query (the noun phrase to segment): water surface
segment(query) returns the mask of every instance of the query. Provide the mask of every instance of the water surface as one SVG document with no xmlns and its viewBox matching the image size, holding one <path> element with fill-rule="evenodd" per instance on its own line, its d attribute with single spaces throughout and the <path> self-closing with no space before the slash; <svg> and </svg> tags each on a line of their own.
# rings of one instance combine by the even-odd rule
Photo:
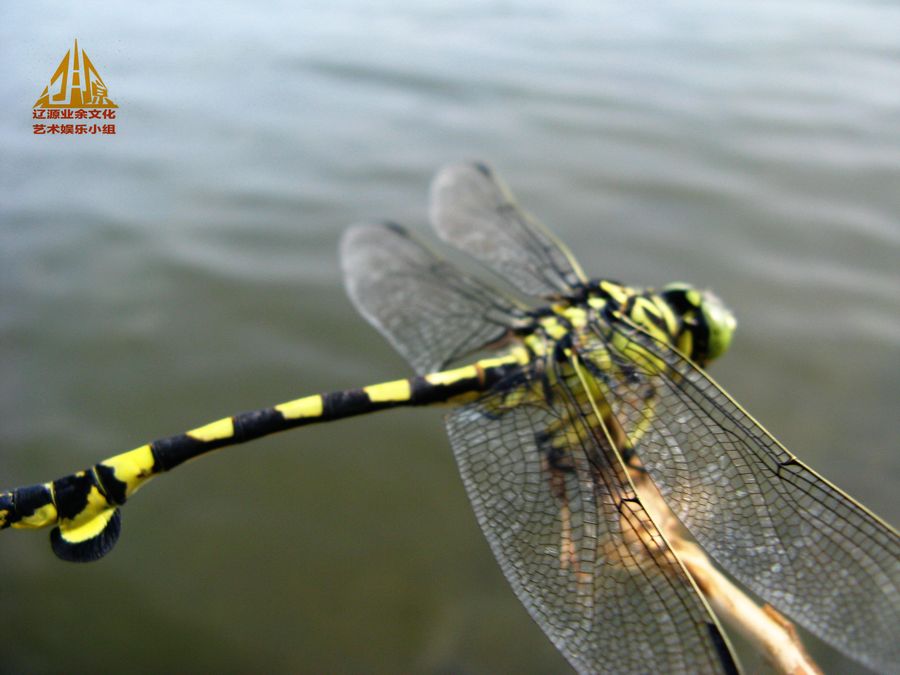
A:
<svg viewBox="0 0 900 675">
<path fill-rule="evenodd" d="M 739 335 L 714 375 L 797 454 L 894 523 L 900 521 L 896 409 L 900 379 L 900 61 L 897 6 L 878 2 L 709 2 L 648 3 L 638 12 L 619 2 L 554 8 L 540 3 L 158 3 L 145 11 L 105 4 L 7 3 L 0 10 L 0 375 L 0 482 L 4 488 L 49 479 L 144 442 L 229 414 L 307 394 L 403 376 L 408 367 L 354 311 L 343 293 L 335 247 L 349 223 L 385 216 L 425 228 L 428 180 L 441 164 L 467 158 L 490 160 L 533 211 L 570 243 L 589 273 L 644 285 L 684 279 L 716 289 L 740 317 Z M 149 487 L 125 509 L 122 540 L 114 554 L 95 566 L 64 565 L 52 556 L 43 534 L 2 534 L 0 609 L 8 619 L 0 645 L 0 672 L 136 672 L 559 672 L 565 665 L 508 590 L 468 507 L 437 411 L 399 411 L 283 435 L 192 463 Z M 119 133 L 113 138 L 45 138 L 31 135 L 30 107 L 75 36 L 93 59 L 120 108 Z M 814 641 L 811 649 L 834 672 L 852 672 L 853 665 Z"/>
</svg>

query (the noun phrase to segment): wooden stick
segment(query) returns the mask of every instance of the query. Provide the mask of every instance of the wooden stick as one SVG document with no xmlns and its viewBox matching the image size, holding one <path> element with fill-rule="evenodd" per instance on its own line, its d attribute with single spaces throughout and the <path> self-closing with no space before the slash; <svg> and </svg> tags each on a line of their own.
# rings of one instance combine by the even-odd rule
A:
<svg viewBox="0 0 900 675">
<path fill-rule="evenodd" d="M 822 672 L 805 650 L 793 625 L 768 604 L 760 607 L 715 567 L 700 547 L 688 538 L 687 532 L 669 508 L 653 482 L 645 472 L 632 469 L 631 476 L 638 491 L 643 505 L 668 540 L 675 554 L 679 557 L 716 614 L 727 626 L 747 638 L 777 672 L 787 675 L 821 675 Z"/>
</svg>

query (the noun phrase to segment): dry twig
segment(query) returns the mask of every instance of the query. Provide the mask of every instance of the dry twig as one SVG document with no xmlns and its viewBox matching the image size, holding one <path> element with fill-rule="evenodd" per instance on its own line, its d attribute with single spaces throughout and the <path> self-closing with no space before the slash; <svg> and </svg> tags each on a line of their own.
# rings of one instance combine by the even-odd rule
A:
<svg viewBox="0 0 900 675">
<path fill-rule="evenodd" d="M 776 670 L 787 675 L 821 675 L 822 672 L 805 650 L 793 625 L 768 604 L 761 607 L 717 569 L 698 545 L 689 539 L 686 530 L 671 511 L 648 475 L 633 469 L 632 478 L 639 492 L 643 505 L 666 537 L 674 552 L 679 557 L 716 614 L 727 626 L 745 636 Z"/>
</svg>

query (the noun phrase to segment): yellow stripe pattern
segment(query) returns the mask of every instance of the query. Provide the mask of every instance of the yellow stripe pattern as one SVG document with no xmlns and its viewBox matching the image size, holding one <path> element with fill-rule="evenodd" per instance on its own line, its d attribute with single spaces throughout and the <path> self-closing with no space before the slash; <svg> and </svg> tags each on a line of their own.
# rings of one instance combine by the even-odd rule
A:
<svg viewBox="0 0 900 675">
<path fill-rule="evenodd" d="M 73 519 L 60 519 L 60 533 L 63 539 L 71 544 L 75 544 L 86 541 L 100 534 L 107 525 L 115 513 L 115 507 L 111 507 L 96 486 L 92 486 L 87 498 L 88 502 L 84 509 Z"/>
<path fill-rule="evenodd" d="M 367 386 L 362 389 L 373 403 L 392 402 L 397 401 L 397 402 L 409 400 L 412 394 L 409 380 L 403 379 Z"/>
<path fill-rule="evenodd" d="M 130 496 L 153 476 L 154 460 L 150 445 L 146 444 L 128 452 L 104 460 L 101 464 L 112 469 L 116 479 L 126 484 L 126 497 Z"/>
<path fill-rule="evenodd" d="M 186 432 L 186 435 L 199 441 L 206 442 L 210 442 L 223 439 L 231 438 L 234 434 L 233 420 L 229 417 L 216 421 L 195 429 Z"/>
<path fill-rule="evenodd" d="M 320 417 L 323 412 L 323 400 L 321 395 L 311 395 L 274 406 L 286 419 L 294 419 Z"/>
</svg>

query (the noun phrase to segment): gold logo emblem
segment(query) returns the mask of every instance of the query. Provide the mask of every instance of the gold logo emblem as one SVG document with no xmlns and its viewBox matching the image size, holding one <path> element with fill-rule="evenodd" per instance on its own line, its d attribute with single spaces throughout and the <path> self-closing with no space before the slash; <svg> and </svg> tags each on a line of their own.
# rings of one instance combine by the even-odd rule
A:
<svg viewBox="0 0 900 675">
<path fill-rule="evenodd" d="M 66 53 L 50 80 L 35 104 L 33 108 L 115 108 L 119 107 L 108 97 L 108 88 L 84 49 L 80 50 L 76 38 L 73 48 Z"/>
<path fill-rule="evenodd" d="M 116 103 L 109 98 L 107 86 L 85 51 L 79 48 L 77 38 L 73 47 L 64 56 L 34 106 L 32 116 L 34 120 L 50 120 L 49 123 L 39 122 L 33 123 L 33 133 L 37 135 L 115 135 Z"/>
</svg>

